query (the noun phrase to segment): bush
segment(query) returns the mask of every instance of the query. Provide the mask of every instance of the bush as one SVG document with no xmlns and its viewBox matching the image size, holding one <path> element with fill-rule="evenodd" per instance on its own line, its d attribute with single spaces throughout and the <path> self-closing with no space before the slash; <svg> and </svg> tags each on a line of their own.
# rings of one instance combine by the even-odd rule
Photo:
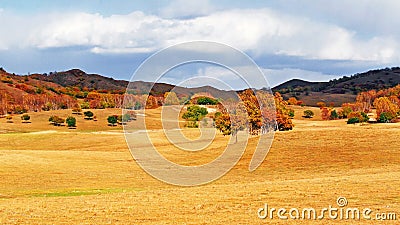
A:
<svg viewBox="0 0 400 225">
<path fill-rule="evenodd" d="M 185 127 L 192 128 L 198 128 L 199 126 L 197 122 L 198 121 L 188 121 L 185 125 Z"/>
<path fill-rule="evenodd" d="M 330 119 L 333 120 L 338 119 L 339 116 L 337 112 L 335 111 L 337 110 L 333 110 L 332 112 L 331 110 Z"/>
<path fill-rule="evenodd" d="M 64 119 L 57 116 L 50 116 L 49 118 L 49 122 L 53 124 L 55 126 L 59 126 L 65 122 L 65 120 Z"/>
<path fill-rule="evenodd" d="M 76 127 L 76 118 L 75 118 L 71 116 L 69 116 L 68 118 L 67 116 L 66 122 L 68 127 Z"/>
<path fill-rule="evenodd" d="M 202 105 L 216 105 L 218 102 L 218 100 L 213 99 L 209 97 L 198 97 L 197 100 L 197 104 Z"/>
<path fill-rule="evenodd" d="M 380 115 L 380 116 L 378 120 L 378 122 L 383 123 L 387 123 L 392 122 L 393 119 L 395 119 L 395 116 L 388 112 L 382 112 Z"/>
<path fill-rule="evenodd" d="M 7 115 L 6 118 L 7 119 L 7 123 L 13 123 L 12 118 L 12 116 L 11 115 Z"/>
<path fill-rule="evenodd" d="M 197 121 L 201 120 L 204 116 L 208 114 L 208 113 L 207 109 L 196 105 L 192 105 L 187 107 L 187 112 L 185 112 L 182 116 L 182 118 L 188 120 L 193 121 Z"/>
<path fill-rule="evenodd" d="M 79 105 L 75 107 L 72 109 L 72 114 L 82 115 L 80 114 L 82 114 L 82 110 L 80 106 L 79 108 Z"/>
<path fill-rule="evenodd" d="M 363 112 L 351 112 L 348 116 L 349 119 L 348 119 L 347 123 L 350 124 L 366 122 L 370 119 L 369 118 L 367 114 Z"/>
<path fill-rule="evenodd" d="M 311 110 L 305 110 L 303 113 L 305 118 L 312 118 L 314 116 L 314 112 Z"/>
<path fill-rule="evenodd" d="M 130 122 L 132 120 L 131 115 L 127 113 L 128 114 L 124 114 L 122 117 L 122 121 L 121 122 L 125 123 L 126 122 Z"/>
<path fill-rule="evenodd" d="M 107 120 L 109 124 L 110 123 L 113 127 L 118 121 L 118 116 L 116 115 L 111 115 L 112 116 L 108 116 Z"/>
<path fill-rule="evenodd" d="M 30 120 L 30 116 L 27 114 L 23 114 L 21 117 L 21 118 L 23 121 L 24 122 L 28 122 Z"/>
<path fill-rule="evenodd" d="M 352 124 L 359 123 L 360 122 L 358 117 L 351 117 L 353 118 L 349 118 L 347 122 L 347 124 Z"/>
<path fill-rule="evenodd" d="M 85 111 L 84 114 L 86 118 L 87 116 L 87 119 L 91 120 L 94 115 L 93 112 L 89 111 Z"/>
<path fill-rule="evenodd" d="M 295 116 L 294 110 L 292 109 L 290 109 L 288 113 L 289 117 L 292 118 Z"/>
<path fill-rule="evenodd" d="M 89 109 L 90 108 L 90 104 L 87 102 L 83 102 L 81 105 L 81 109 Z"/>
</svg>

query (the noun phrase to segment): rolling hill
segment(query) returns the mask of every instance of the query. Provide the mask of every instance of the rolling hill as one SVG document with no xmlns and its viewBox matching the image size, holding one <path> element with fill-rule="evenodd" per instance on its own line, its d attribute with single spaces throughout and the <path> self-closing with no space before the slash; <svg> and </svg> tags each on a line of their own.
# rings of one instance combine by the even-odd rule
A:
<svg viewBox="0 0 400 225">
<path fill-rule="evenodd" d="M 124 80 L 117 80 L 97 74 L 90 74 L 78 69 L 73 69 L 66 71 L 47 74 L 17 75 L 6 72 L 4 69 L 0 68 L 0 94 L 5 95 L 13 99 L 21 98 L 24 94 L 38 94 L 57 95 L 64 94 L 74 96 L 70 93 L 76 93 L 95 90 L 104 93 L 124 93 L 129 82 Z M 340 106 L 343 102 L 353 102 L 359 92 L 373 89 L 378 90 L 392 87 L 400 83 L 400 67 L 384 68 L 386 69 L 373 70 L 324 82 L 313 82 L 296 79 L 290 80 L 273 88 L 273 92 L 280 92 L 285 98 L 294 97 L 302 101 L 307 105 L 314 106 L 321 101 L 328 103 L 333 102 L 336 106 Z M 190 88 L 176 86 L 164 83 L 158 83 L 154 84 L 150 82 L 140 81 L 135 81 L 130 84 L 130 92 L 134 94 L 146 94 L 146 90 L 152 87 L 150 94 L 156 96 L 163 96 L 165 92 L 173 90 L 180 96 L 190 96 L 195 93 L 206 92 L 212 96 L 225 99 L 235 96 L 235 91 L 228 91 L 222 90 L 209 86 Z"/>
<path fill-rule="evenodd" d="M 315 106 L 317 102 L 322 101 L 327 103 L 332 101 L 336 106 L 340 106 L 343 102 L 354 102 L 357 94 L 363 91 L 373 90 L 379 90 L 389 88 L 395 86 L 400 83 L 400 67 L 392 67 L 394 68 L 389 68 L 374 70 L 343 77 L 338 79 L 331 80 L 327 82 L 312 82 L 296 79 L 290 80 L 275 87 L 271 90 L 281 93 L 286 99 L 290 97 L 295 97 L 298 99 L 303 101 L 306 105 Z"/>
</svg>

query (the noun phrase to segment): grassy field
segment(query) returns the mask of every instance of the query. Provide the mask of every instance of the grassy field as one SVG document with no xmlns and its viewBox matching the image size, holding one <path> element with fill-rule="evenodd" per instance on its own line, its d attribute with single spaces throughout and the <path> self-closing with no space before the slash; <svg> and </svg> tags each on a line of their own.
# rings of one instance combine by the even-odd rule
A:
<svg viewBox="0 0 400 225">
<path fill-rule="evenodd" d="M 344 120 L 320 121 L 319 108 L 311 108 L 317 115 L 312 119 L 301 118 L 302 112 L 308 107 L 296 107 L 295 130 L 287 132 L 277 132 L 271 149 L 264 162 L 256 171 L 249 173 L 248 166 L 258 139 L 250 139 L 247 150 L 237 165 L 221 179 L 206 185 L 195 187 L 182 187 L 165 184 L 153 178 L 142 170 L 134 161 L 125 142 L 121 127 L 108 127 L 106 120 L 107 115 L 120 113 L 120 110 L 93 110 L 99 121 L 90 121 L 78 116 L 77 129 L 72 130 L 65 127 L 55 127 L 48 124 L 47 119 L 52 114 L 67 116 L 72 112 L 65 110 L 51 112 L 31 113 L 32 123 L 23 125 L 18 117 L 14 117 L 14 123 L 6 123 L 5 118 L 0 119 L 0 218 L 0 224 L 288 224 L 378 224 L 385 222 L 373 220 L 281 220 L 276 217 L 262 220 L 257 215 L 258 209 L 266 203 L 271 207 L 298 208 L 313 207 L 317 209 L 336 205 L 336 199 L 340 196 L 347 197 L 349 207 L 372 208 L 374 217 L 376 213 L 397 212 L 397 221 L 387 221 L 390 225 L 399 222 L 400 212 L 400 133 L 400 124 L 381 124 L 347 125 Z M 209 150 L 188 154 L 180 154 L 167 147 L 162 147 L 162 153 L 173 162 L 194 164 L 215 158 L 227 143 L 228 138 L 218 134 Z M 155 131 L 153 137 L 161 147 L 163 135 L 162 131 Z M 148 121 L 149 128 L 156 128 L 160 122 Z M 145 112 L 153 116 L 159 115 L 159 110 Z M 184 129 L 187 135 L 191 133 Z"/>
</svg>

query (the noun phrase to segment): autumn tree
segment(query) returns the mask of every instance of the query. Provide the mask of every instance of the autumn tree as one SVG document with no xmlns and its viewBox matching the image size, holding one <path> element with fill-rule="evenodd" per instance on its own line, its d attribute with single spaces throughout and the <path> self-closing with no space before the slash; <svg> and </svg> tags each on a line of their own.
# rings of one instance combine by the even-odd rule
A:
<svg viewBox="0 0 400 225">
<path fill-rule="evenodd" d="M 321 116 L 322 120 L 329 120 L 331 117 L 331 109 L 327 107 L 322 107 L 320 108 L 321 112 Z"/>
<path fill-rule="evenodd" d="M 289 105 L 297 105 L 298 104 L 298 100 L 294 97 L 290 97 L 287 102 L 288 102 Z"/>
<path fill-rule="evenodd" d="M 179 100 L 175 92 L 165 92 L 164 97 L 165 101 L 164 99 L 164 105 L 179 105 Z"/>
<path fill-rule="evenodd" d="M 249 133 L 253 135 L 258 134 L 261 129 L 263 124 L 262 117 L 262 113 L 260 108 L 260 104 L 253 90 L 249 89 L 247 89 L 240 93 L 239 92 L 239 96 L 244 105 L 245 108 L 247 112 L 247 116 L 248 122 Z"/>
<path fill-rule="evenodd" d="M 159 106 L 158 103 L 157 99 L 154 97 L 155 96 L 149 95 L 146 101 L 145 107 L 146 109 L 150 109 L 157 108 Z"/>
<path fill-rule="evenodd" d="M 290 110 L 287 107 L 288 103 L 282 99 L 284 98 L 279 94 L 281 93 L 276 92 L 274 97 L 275 99 L 276 115 L 277 125 L 279 130 L 282 131 L 292 130 L 294 126 L 294 125 L 292 122 L 292 120 L 289 115 Z"/>
<path fill-rule="evenodd" d="M 49 118 L 49 122 L 55 126 L 59 126 L 65 122 L 65 119 L 62 118 L 57 116 L 50 116 Z"/>
<path fill-rule="evenodd" d="M 82 110 L 79 104 L 76 104 L 72 109 L 72 114 L 82 115 L 80 114 L 82 114 Z"/>
<path fill-rule="evenodd" d="M 235 142 L 237 142 L 238 138 L 237 139 L 238 132 L 243 130 L 248 127 L 247 126 L 248 122 L 247 124 L 248 115 L 246 109 L 246 108 L 243 102 L 240 102 L 236 104 L 228 104 L 226 105 L 226 109 L 222 113 L 220 112 L 215 113 L 214 118 L 215 127 L 225 136 L 226 135 L 231 135 L 235 137 Z"/>
<path fill-rule="evenodd" d="M 395 104 L 387 97 L 380 97 L 376 99 L 375 100 L 373 104 L 376 109 L 377 115 L 377 120 L 380 122 L 392 122 L 396 119 L 399 112 L 399 105 Z M 383 116 L 381 119 L 381 115 L 383 114 Z"/>
</svg>

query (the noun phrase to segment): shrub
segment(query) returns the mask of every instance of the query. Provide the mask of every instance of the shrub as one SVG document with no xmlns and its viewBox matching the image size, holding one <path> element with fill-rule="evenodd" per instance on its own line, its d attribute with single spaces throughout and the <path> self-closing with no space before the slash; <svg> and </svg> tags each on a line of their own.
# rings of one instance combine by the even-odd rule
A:
<svg viewBox="0 0 400 225">
<path fill-rule="evenodd" d="M 216 105 L 218 102 L 218 100 L 213 99 L 209 97 L 205 97 L 205 96 L 203 97 L 198 97 L 197 100 L 197 104 L 202 105 Z"/>
<path fill-rule="evenodd" d="M 192 128 L 198 128 L 199 126 L 197 122 L 198 121 L 188 121 L 185 125 L 185 127 Z"/>
<path fill-rule="evenodd" d="M 292 118 L 295 116 L 294 110 L 292 109 L 290 109 L 288 113 L 289 117 Z"/>
<path fill-rule="evenodd" d="M 64 120 L 66 119 L 61 118 L 57 116 L 50 116 L 49 118 L 49 122 L 53 124 L 55 126 L 59 126 L 66 121 Z"/>
<path fill-rule="evenodd" d="M 23 114 L 21 117 L 21 118 L 23 121 L 24 122 L 28 122 L 30 120 L 30 116 L 27 114 Z"/>
<path fill-rule="evenodd" d="M 27 109 L 21 106 L 16 106 L 13 111 L 14 111 L 15 114 L 22 114 L 27 112 Z"/>
<path fill-rule="evenodd" d="M 351 112 L 348 116 L 349 119 L 348 119 L 347 123 L 349 124 L 358 123 L 367 122 L 369 119 L 368 115 L 366 113 L 362 112 Z"/>
<path fill-rule="evenodd" d="M 94 115 L 93 112 L 89 111 L 85 111 L 84 114 L 87 119 L 91 120 Z"/>
<path fill-rule="evenodd" d="M 311 110 L 305 110 L 303 113 L 305 118 L 312 118 L 314 116 L 314 112 Z"/>
<path fill-rule="evenodd" d="M 132 120 L 131 117 L 131 115 L 127 113 L 122 116 L 122 121 L 120 122 L 126 123 L 124 122 L 128 122 Z"/>
<path fill-rule="evenodd" d="M 107 120 L 109 124 L 111 124 L 113 127 L 118 121 L 118 116 L 116 115 L 110 115 L 112 116 L 108 116 Z"/>
<path fill-rule="evenodd" d="M 6 118 L 7 119 L 7 123 L 13 123 L 12 118 L 12 116 L 11 115 L 7 115 Z"/>
<path fill-rule="evenodd" d="M 66 122 L 68 127 L 76 127 L 76 118 L 75 118 L 71 116 L 69 116 L 68 118 L 67 116 Z"/>
<path fill-rule="evenodd" d="M 182 116 L 182 118 L 188 120 L 193 121 L 197 121 L 201 120 L 204 116 L 208 114 L 208 113 L 207 109 L 196 105 L 192 105 L 187 107 L 187 112 L 185 112 Z"/>
<path fill-rule="evenodd" d="M 395 116 L 392 114 L 388 112 L 382 112 L 379 117 L 378 122 L 383 123 L 388 123 L 393 121 L 394 118 L 395 120 Z"/>
<path fill-rule="evenodd" d="M 353 118 L 349 118 L 347 122 L 347 124 L 352 124 L 359 123 L 360 122 L 358 117 L 351 117 Z"/>
<path fill-rule="evenodd" d="M 89 109 L 90 107 L 89 103 L 87 102 L 83 102 L 81 105 L 81 109 Z"/>
<path fill-rule="evenodd" d="M 76 114 L 81 115 L 82 114 L 82 110 L 81 107 L 77 106 L 72 109 L 72 114 Z"/>
<path fill-rule="evenodd" d="M 335 111 L 337 110 L 332 110 L 330 115 L 330 119 L 333 120 L 338 119 L 339 116 L 337 112 Z"/>
</svg>

